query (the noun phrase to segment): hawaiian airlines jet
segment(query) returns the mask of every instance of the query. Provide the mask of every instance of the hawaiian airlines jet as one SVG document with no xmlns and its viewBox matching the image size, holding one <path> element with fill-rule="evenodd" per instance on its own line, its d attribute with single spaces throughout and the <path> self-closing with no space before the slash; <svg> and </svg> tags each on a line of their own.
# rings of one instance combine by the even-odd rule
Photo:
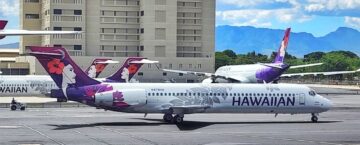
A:
<svg viewBox="0 0 360 145">
<path fill-rule="evenodd" d="M 95 80 L 86 75 L 70 57 L 64 48 L 35 47 L 30 47 L 31 52 L 29 54 L 35 56 L 60 89 L 51 90 L 51 96 L 54 97 L 64 98 L 91 106 L 108 110 L 131 113 L 164 113 L 163 121 L 172 122 L 178 124 L 182 123 L 184 114 L 199 113 L 258 113 L 285 114 L 311 114 L 311 121 L 317 122 L 319 113 L 324 112 L 330 109 L 332 105 L 331 101 L 317 94 L 312 90 L 304 85 L 286 84 L 205 84 L 186 84 L 146 83 L 106 83 Z M 55 60 L 64 67 L 55 72 L 50 70 L 54 68 L 47 65 Z"/>
<path fill-rule="evenodd" d="M 235 65 L 223 66 L 217 69 L 215 73 L 196 72 L 188 71 L 175 70 L 163 69 L 164 71 L 178 73 L 187 74 L 191 74 L 209 77 L 202 82 L 206 83 L 214 83 L 218 82 L 229 83 L 267 83 L 276 82 L 280 77 L 286 70 L 290 69 L 322 65 L 322 63 L 308 64 L 306 65 L 290 66 L 284 63 L 285 55 L 289 40 L 290 34 L 291 29 L 289 27 L 285 32 L 285 34 L 273 63 L 263 63 L 243 65 Z"/>
<path fill-rule="evenodd" d="M 79 31 L 39 31 L 21 30 L 4 30 L 8 22 L 9 21 L 1 20 L 0 21 L 0 39 L 2 39 L 6 37 L 7 36 L 14 36 L 31 35 L 47 35 L 64 34 L 79 34 L 83 32 Z"/>
</svg>

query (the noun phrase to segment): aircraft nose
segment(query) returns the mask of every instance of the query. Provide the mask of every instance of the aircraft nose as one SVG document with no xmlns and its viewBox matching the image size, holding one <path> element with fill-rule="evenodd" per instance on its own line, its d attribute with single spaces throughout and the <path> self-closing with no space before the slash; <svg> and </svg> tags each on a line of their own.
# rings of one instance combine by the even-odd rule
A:
<svg viewBox="0 0 360 145">
<path fill-rule="evenodd" d="M 323 98 L 324 102 L 323 100 L 323 106 L 322 107 L 326 110 L 328 110 L 332 108 L 333 106 L 333 102 L 326 98 Z"/>
</svg>

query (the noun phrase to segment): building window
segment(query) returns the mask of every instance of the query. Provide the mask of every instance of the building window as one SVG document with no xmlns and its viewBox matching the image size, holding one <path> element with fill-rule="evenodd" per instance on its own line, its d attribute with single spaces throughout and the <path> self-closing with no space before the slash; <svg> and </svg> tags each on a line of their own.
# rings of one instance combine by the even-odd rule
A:
<svg viewBox="0 0 360 145">
<path fill-rule="evenodd" d="M 167 73 L 165 72 L 163 72 L 163 76 L 167 76 Z"/>
<path fill-rule="evenodd" d="M 27 19 L 39 19 L 39 14 L 26 14 L 25 17 Z"/>
<path fill-rule="evenodd" d="M 183 73 L 179 73 L 179 76 L 183 76 Z"/>
<path fill-rule="evenodd" d="M 39 3 L 39 0 L 25 0 L 26 3 Z"/>
<path fill-rule="evenodd" d="M 139 76 L 143 76 L 145 74 L 143 72 L 139 72 L 138 75 Z"/>
<path fill-rule="evenodd" d="M 62 47 L 62 45 L 56 44 L 54 44 L 53 47 Z"/>
<path fill-rule="evenodd" d="M 82 15 L 82 10 L 74 10 L 74 15 Z"/>
<path fill-rule="evenodd" d="M 140 46 L 140 51 L 144 51 L 144 46 Z"/>
<path fill-rule="evenodd" d="M 62 31 L 62 27 L 54 27 L 53 30 L 56 31 Z"/>
<path fill-rule="evenodd" d="M 82 50 L 82 45 L 74 45 L 74 50 Z"/>
<path fill-rule="evenodd" d="M 54 14 L 61 15 L 62 14 L 62 10 L 60 9 L 54 9 L 53 13 L 54 11 Z"/>
<path fill-rule="evenodd" d="M 144 32 L 144 28 L 141 28 L 140 31 L 141 34 L 145 33 Z"/>
<path fill-rule="evenodd" d="M 74 31 L 82 31 L 82 28 L 80 27 L 76 27 L 75 26 Z"/>
<path fill-rule="evenodd" d="M 144 16 L 144 11 L 141 11 L 140 14 L 140 16 Z"/>
</svg>

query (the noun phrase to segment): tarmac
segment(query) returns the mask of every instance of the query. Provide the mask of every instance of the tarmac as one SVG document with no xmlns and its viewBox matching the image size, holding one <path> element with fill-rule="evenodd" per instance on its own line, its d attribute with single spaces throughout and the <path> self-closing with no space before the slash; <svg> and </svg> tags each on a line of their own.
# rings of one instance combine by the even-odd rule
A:
<svg viewBox="0 0 360 145">
<path fill-rule="evenodd" d="M 89 107 L 45 108 L 29 108 L 25 111 L 11 111 L 7 108 L 0 109 L 0 144 L 9 145 L 37 145 L 35 144 L 74 145 L 82 144 L 91 145 L 96 145 L 101 144 L 110 145 L 127 144 L 125 145 L 149 144 L 156 145 L 179 144 L 190 145 L 190 144 L 213 145 L 273 144 L 328 144 L 332 145 L 337 144 L 360 144 L 360 95 L 354 95 L 354 89 L 349 92 L 351 93 L 322 95 L 332 100 L 336 106 L 330 111 L 320 114 L 318 123 L 314 123 L 310 122 L 310 114 L 294 115 L 284 115 L 280 114 L 276 117 L 272 114 L 195 114 L 185 115 L 184 124 L 180 125 L 169 124 L 162 121 L 162 114 L 149 114 L 145 119 L 143 114 L 134 114 L 106 111 Z M 333 91 L 332 87 L 327 89 L 322 88 L 325 93 Z M 350 90 L 341 90 L 347 92 Z"/>
</svg>

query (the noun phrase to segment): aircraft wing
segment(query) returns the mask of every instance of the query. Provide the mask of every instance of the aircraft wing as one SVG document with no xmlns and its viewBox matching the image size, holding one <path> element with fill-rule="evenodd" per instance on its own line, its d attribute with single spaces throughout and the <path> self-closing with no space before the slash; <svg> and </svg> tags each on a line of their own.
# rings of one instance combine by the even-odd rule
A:
<svg viewBox="0 0 360 145">
<path fill-rule="evenodd" d="M 22 30 L 4 30 L 0 31 L 0 36 L 10 36 L 27 35 L 46 35 L 63 34 L 80 34 L 83 32 L 79 31 L 38 31 Z"/>
<path fill-rule="evenodd" d="M 324 63 L 313 63 L 313 64 L 299 65 L 294 66 L 290 66 L 289 70 L 290 69 L 292 69 L 301 68 L 315 66 L 321 65 Z"/>
<path fill-rule="evenodd" d="M 215 74 L 203 72 L 186 71 L 178 70 L 164 69 L 163 70 L 163 71 L 175 73 L 190 74 L 200 76 L 205 76 L 210 77 L 215 76 Z"/>
<path fill-rule="evenodd" d="M 344 74 L 349 74 L 353 73 L 360 72 L 360 69 L 359 69 L 355 71 L 342 71 L 326 72 L 317 72 L 301 73 L 285 74 L 281 75 L 281 77 L 289 77 L 298 76 L 313 75 L 323 75 L 327 76 L 331 75 Z"/>
</svg>

